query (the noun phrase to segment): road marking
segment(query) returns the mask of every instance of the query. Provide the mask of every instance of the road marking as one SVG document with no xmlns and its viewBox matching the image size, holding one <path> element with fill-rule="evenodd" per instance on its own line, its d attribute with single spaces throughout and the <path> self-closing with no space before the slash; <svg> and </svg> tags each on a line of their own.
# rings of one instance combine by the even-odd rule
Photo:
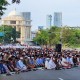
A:
<svg viewBox="0 0 80 80">
<path fill-rule="evenodd" d="M 62 78 L 58 78 L 60 80 L 64 80 Z"/>
</svg>

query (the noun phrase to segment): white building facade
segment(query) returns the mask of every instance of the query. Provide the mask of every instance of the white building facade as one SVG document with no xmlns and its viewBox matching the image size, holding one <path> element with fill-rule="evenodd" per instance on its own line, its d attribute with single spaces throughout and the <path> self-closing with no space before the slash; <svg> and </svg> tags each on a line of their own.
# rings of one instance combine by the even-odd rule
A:
<svg viewBox="0 0 80 80">
<path fill-rule="evenodd" d="M 14 11 L 10 12 L 7 17 L 3 18 L 2 21 L 2 25 L 6 25 L 11 26 L 17 29 L 15 30 L 20 32 L 20 38 L 15 39 L 20 42 L 22 43 L 20 44 L 23 44 L 28 43 L 26 42 L 31 40 L 31 19 L 32 18 L 28 19 L 20 13 L 17 13 L 15 9 Z M 27 14 L 24 15 L 28 16 Z M 26 11 L 26 13 L 27 13 L 27 12 Z M 29 17 L 30 17 L 31 16 L 29 16 Z"/>
</svg>

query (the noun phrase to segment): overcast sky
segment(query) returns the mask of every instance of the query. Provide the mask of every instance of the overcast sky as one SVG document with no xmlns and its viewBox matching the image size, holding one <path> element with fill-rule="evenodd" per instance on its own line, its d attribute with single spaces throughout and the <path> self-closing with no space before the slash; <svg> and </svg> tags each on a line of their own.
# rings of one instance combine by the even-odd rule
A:
<svg viewBox="0 0 80 80">
<path fill-rule="evenodd" d="M 9 15 L 7 14 L 16 8 L 17 12 L 31 12 L 32 26 L 32 30 L 34 30 L 38 28 L 38 26 L 46 26 L 46 15 L 50 14 L 53 15 L 55 11 L 56 12 L 62 12 L 63 22 L 62 21 L 63 25 L 76 26 L 80 26 L 80 0 L 21 0 L 21 2 L 18 6 L 18 4 L 11 4 L 11 5 L 6 8 L 9 8 L 5 11 L 5 15 L 2 17 Z M 7 1 L 11 1 L 13 0 L 9 0 Z"/>
</svg>

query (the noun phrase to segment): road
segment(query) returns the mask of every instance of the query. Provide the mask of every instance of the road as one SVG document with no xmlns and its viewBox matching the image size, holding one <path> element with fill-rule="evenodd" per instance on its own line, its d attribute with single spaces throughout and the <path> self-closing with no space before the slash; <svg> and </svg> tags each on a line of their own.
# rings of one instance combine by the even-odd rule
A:
<svg viewBox="0 0 80 80">
<path fill-rule="evenodd" d="M 0 80 L 80 80 L 80 67 L 76 67 L 71 69 L 67 69 L 63 70 L 65 69 L 61 70 L 39 70 L 35 71 L 23 72 L 19 74 L 15 74 L 11 76 L 8 76 L 0 75 Z"/>
</svg>

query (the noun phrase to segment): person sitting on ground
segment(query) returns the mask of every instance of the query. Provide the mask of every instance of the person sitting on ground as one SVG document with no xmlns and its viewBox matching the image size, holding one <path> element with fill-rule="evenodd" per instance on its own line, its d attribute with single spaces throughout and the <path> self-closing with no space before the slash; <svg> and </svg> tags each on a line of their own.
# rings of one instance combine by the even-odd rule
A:
<svg viewBox="0 0 80 80">
<path fill-rule="evenodd" d="M 34 57 L 31 57 L 30 55 L 29 61 L 29 65 L 32 69 L 36 67 L 35 66 Z"/>
<path fill-rule="evenodd" d="M 44 67 L 44 65 L 43 60 L 41 56 L 38 56 L 36 60 L 36 66 L 39 67 Z"/>
<path fill-rule="evenodd" d="M 35 66 L 33 58 L 31 58 L 27 56 L 24 58 L 24 63 L 27 67 L 28 70 L 30 70 L 34 68 L 35 68 Z"/>
<path fill-rule="evenodd" d="M 21 71 L 27 71 L 27 67 L 26 66 L 21 59 L 17 58 L 16 59 L 17 63 L 16 61 L 16 67 Z"/>
<path fill-rule="evenodd" d="M 73 66 L 73 57 L 70 55 L 67 56 L 67 61 L 71 66 L 72 68 Z"/>
<path fill-rule="evenodd" d="M 78 60 L 76 55 L 73 55 L 73 61 L 74 67 L 77 67 L 78 65 Z"/>
<path fill-rule="evenodd" d="M 61 63 L 60 57 L 55 57 L 55 63 L 56 65 L 55 70 L 60 70 L 62 68 Z"/>
<path fill-rule="evenodd" d="M 49 61 L 49 69 L 55 69 L 56 65 L 55 62 L 55 58 L 53 57 L 51 57 Z"/>
<path fill-rule="evenodd" d="M 3 74 L 7 72 L 4 66 L 3 65 L 3 60 L 0 60 L 0 73 Z"/>
<path fill-rule="evenodd" d="M 11 75 L 9 68 L 7 66 L 7 61 L 4 61 L 3 59 L 3 65 L 6 71 L 7 76 L 8 75 Z"/>
<path fill-rule="evenodd" d="M 49 69 L 49 62 L 50 58 L 48 57 L 46 57 L 45 62 L 45 69 Z"/>
<path fill-rule="evenodd" d="M 9 58 L 7 62 L 7 65 L 10 71 L 13 72 L 19 73 L 19 69 L 15 67 L 17 66 L 14 66 L 14 62 L 13 58 Z"/>
<path fill-rule="evenodd" d="M 71 68 L 71 65 L 68 63 L 65 55 L 64 56 L 63 54 L 61 63 L 63 67 L 64 68 L 68 68 L 66 69 Z"/>
</svg>

